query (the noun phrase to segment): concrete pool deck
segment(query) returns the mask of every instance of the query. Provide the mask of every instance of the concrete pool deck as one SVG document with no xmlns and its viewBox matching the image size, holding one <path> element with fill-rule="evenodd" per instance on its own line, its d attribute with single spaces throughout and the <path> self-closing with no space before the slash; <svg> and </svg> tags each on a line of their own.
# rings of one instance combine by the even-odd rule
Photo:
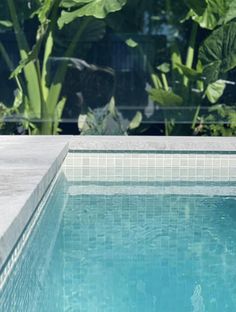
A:
<svg viewBox="0 0 236 312">
<path fill-rule="evenodd" d="M 191 152 L 215 152 L 236 153 L 236 138 L 180 137 L 81 137 L 62 136 L 46 137 L 8 136 L 0 136 L 0 271 L 15 245 L 18 239 L 56 174 L 69 150 L 72 152 L 111 151 L 145 151 L 174 152 L 178 151 Z"/>
</svg>

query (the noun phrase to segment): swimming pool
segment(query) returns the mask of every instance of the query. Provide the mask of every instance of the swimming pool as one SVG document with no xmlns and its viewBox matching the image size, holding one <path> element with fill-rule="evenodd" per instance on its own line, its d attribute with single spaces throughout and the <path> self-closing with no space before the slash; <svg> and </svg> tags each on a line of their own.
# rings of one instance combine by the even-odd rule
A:
<svg viewBox="0 0 236 312">
<path fill-rule="evenodd" d="M 196 312 L 211 311 L 209 312 L 236 311 L 236 210 L 235 159 L 229 155 L 215 154 L 198 154 L 128 153 L 70 153 L 67 158 L 46 201 L 38 215 L 38 219 L 31 232 L 23 251 L 18 258 L 10 275 L 0 293 L 0 312 L 97 311 L 125 311 Z"/>
</svg>

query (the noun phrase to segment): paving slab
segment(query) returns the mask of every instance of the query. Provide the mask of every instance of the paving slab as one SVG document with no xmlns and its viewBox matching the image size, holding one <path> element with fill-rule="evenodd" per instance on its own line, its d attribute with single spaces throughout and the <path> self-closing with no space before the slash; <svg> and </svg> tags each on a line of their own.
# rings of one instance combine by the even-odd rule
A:
<svg viewBox="0 0 236 312">
<path fill-rule="evenodd" d="M 62 163 L 68 151 L 69 141 L 69 137 L 49 137 L 43 136 L 39 137 L 19 136 L 0 136 L 0 270 L 5 262 L 34 211 L 38 205 L 47 189 Z"/>
<path fill-rule="evenodd" d="M 213 151 L 222 152 L 236 152 L 236 137 L 168 137 L 152 136 L 154 137 L 146 136 L 76 136 L 78 137 L 73 137 L 70 143 L 70 150 L 73 151 L 93 150 L 120 151 L 159 151 L 163 152 L 170 151 L 172 152 L 177 151 L 192 151 L 215 152 Z"/>
</svg>

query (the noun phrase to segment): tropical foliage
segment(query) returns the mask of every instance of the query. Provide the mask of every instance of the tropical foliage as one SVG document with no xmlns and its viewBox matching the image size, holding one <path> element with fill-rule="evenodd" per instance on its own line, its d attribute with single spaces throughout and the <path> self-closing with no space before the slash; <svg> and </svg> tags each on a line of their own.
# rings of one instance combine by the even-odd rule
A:
<svg viewBox="0 0 236 312">
<path fill-rule="evenodd" d="M 118 111 L 116 107 L 114 98 L 112 98 L 110 102 L 103 108 L 93 110 L 89 109 L 88 113 L 84 115 L 81 114 L 78 121 L 78 126 L 81 132 L 81 135 L 127 135 L 139 127 L 142 121 L 142 114 L 138 111 L 131 121 L 124 119 L 122 115 Z"/>
<path fill-rule="evenodd" d="M 18 89 L 23 95 L 23 102 L 21 110 L 24 122 L 24 126 L 28 129 L 29 133 L 40 134 L 56 134 L 58 131 L 58 126 L 66 100 L 65 98 L 61 98 L 61 92 L 67 69 L 67 63 L 66 59 L 70 58 L 76 48 L 81 37 L 92 22 L 93 24 L 96 18 L 103 18 L 108 14 L 120 10 L 127 0 L 103 0 L 103 2 L 95 0 L 88 1 L 58 0 L 44 0 L 27 2 L 31 5 L 27 7 L 22 3 L 23 11 L 18 12 L 19 1 L 11 0 L 6 0 L 7 9 L 3 10 L 9 19 L 1 20 L 1 25 L 8 28 L 13 28 L 15 33 L 18 46 L 19 55 L 21 60 L 19 66 L 13 71 L 14 66 L 9 57 L 7 51 L 1 42 L 1 49 L 2 55 L 10 69 L 12 78 L 16 80 Z M 76 19 L 79 19 L 76 30 L 69 45 L 65 51 L 63 59 L 52 78 L 50 78 L 50 61 L 58 32 L 65 24 L 69 24 Z M 37 24 L 36 37 L 34 45 L 30 47 L 26 34 L 23 29 L 22 20 L 30 16 L 32 18 L 37 18 Z M 40 54 L 44 56 L 41 59 Z"/>
<path fill-rule="evenodd" d="M 0 56 L 8 67 L 10 79 L 15 81 L 15 99 L 13 104 L 0 104 L 0 127 L 2 132 L 8 119 L 12 125 L 21 125 L 28 134 L 56 134 L 60 132 L 60 125 L 63 112 L 71 103 L 63 91 L 68 71 L 72 64 L 83 64 L 78 58 L 79 50 L 83 56 L 89 55 L 90 44 L 83 45 L 85 41 L 90 43 L 97 42 L 111 33 L 125 45 L 128 56 L 121 61 L 126 64 L 128 58 L 132 59 L 133 64 L 130 70 L 137 70 L 137 59 L 147 74 L 144 78 L 149 99 L 154 105 L 152 123 L 155 123 L 156 113 L 161 120 L 166 135 L 235 135 L 235 120 L 236 112 L 233 88 L 235 77 L 234 70 L 236 66 L 236 0 L 167 0 L 161 1 L 129 0 L 5 0 L 0 3 Z M 115 105 L 117 93 L 116 89 L 117 81 L 114 69 L 114 86 L 107 85 L 110 91 L 103 108 L 95 103 L 83 103 L 73 119 L 78 119 L 80 134 L 132 134 L 144 130 L 140 125 L 145 122 L 145 116 L 141 113 L 142 109 L 127 99 L 126 106 L 134 106 L 136 111 L 126 117 L 119 112 L 119 105 Z M 14 32 L 16 38 L 18 59 L 13 58 L 10 49 L 1 38 L 1 33 L 10 34 Z M 89 82 L 89 87 L 94 86 L 95 102 L 106 91 L 106 82 L 102 83 L 97 78 L 94 84 Z M 145 37 L 154 42 L 151 48 L 147 48 L 141 39 Z M 86 65 L 89 71 L 102 72 L 101 67 Z M 165 44 L 160 43 L 161 37 L 165 37 Z M 113 70 L 105 68 L 104 73 Z M 79 91 L 78 98 L 83 98 Z M 99 93 L 98 88 L 105 89 Z M 117 58 L 115 50 L 113 58 Z M 103 47 L 104 59 L 106 52 Z M 78 70 L 84 67 L 79 65 Z M 145 94 L 145 85 L 142 90 Z"/>
<path fill-rule="evenodd" d="M 179 23 L 183 22 L 188 24 L 192 28 L 185 55 L 181 54 L 176 39 L 173 39 L 170 48 L 171 57 L 169 63 L 164 63 L 156 67 L 156 73 L 152 75 L 153 88 L 149 90 L 150 98 L 158 104 L 163 109 L 165 118 L 165 131 L 166 135 L 173 134 L 200 134 L 202 129 L 209 129 L 203 133 L 218 135 L 233 134 L 233 129 L 231 132 L 225 129 L 231 122 L 229 117 L 227 123 L 223 122 L 219 125 L 215 126 L 216 119 L 211 116 L 201 118 L 202 108 L 218 103 L 222 97 L 226 88 L 227 83 L 232 83 L 226 79 L 229 71 L 235 68 L 236 64 L 236 24 L 233 19 L 236 18 L 236 2 L 216 0 L 211 1 L 201 0 L 194 1 L 185 1 L 185 5 L 190 9 L 187 14 Z M 199 44 L 197 40 L 198 34 L 203 29 L 208 29 L 207 38 Z M 222 117 L 222 110 L 227 110 L 225 104 L 208 109 L 210 114 L 213 110 Z M 185 122 L 191 126 L 183 130 L 183 123 Z M 181 126 L 175 125 L 178 118 L 182 122 Z M 207 122 L 203 127 L 199 127 L 198 123 Z M 230 117 L 234 112 L 233 106 L 230 110 Z M 176 20 L 170 20 L 167 22 L 176 24 Z M 175 107 L 173 111 L 169 110 L 170 107 Z M 208 126 L 211 120 L 212 126 Z M 229 115 L 226 111 L 224 115 Z"/>
</svg>

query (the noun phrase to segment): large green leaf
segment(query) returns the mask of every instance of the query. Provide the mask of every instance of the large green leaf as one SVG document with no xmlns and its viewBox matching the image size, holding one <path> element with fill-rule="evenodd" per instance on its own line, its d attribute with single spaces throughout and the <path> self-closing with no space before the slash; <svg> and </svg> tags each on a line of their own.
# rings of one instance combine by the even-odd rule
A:
<svg viewBox="0 0 236 312">
<path fill-rule="evenodd" d="M 182 104 L 183 104 L 183 100 L 180 96 L 176 94 L 172 91 L 167 91 L 160 89 L 151 89 L 148 91 L 152 100 L 156 102 L 161 106 L 165 106 L 167 107 L 174 106 L 178 106 Z"/>
<path fill-rule="evenodd" d="M 213 104 L 217 103 L 217 102 L 223 94 L 226 86 L 225 81 L 221 80 L 219 80 L 215 82 L 208 85 L 208 86 L 205 93 L 209 101 Z"/>
<path fill-rule="evenodd" d="M 205 9 L 200 13 L 199 11 L 195 11 L 193 7 L 188 14 L 188 19 L 189 17 L 191 18 L 195 21 L 203 28 L 209 29 L 213 30 L 217 25 L 221 25 L 224 21 L 224 19 L 229 10 L 230 4 L 231 3 L 236 0 L 206 0 L 207 5 Z"/>
<path fill-rule="evenodd" d="M 158 70 L 165 74 L 169 73 L 170 71 L 170 64 L 165 62 L 166 63 L 163 63 L 157 67 Z"/>
<path fill-rule="evenodd" d="M 222 23 L 226 23 L 236 18 L 236 1 L 234 0 L 228 0 L 229 4 L 228 6 L 228 10 L 226 14 L 223 16 L 222 17 Z"/>
<path fill-rule="evenodd" d="M 206 79 L 207 84 L 218 80 L 224 77 L 224 74 L 236 66 L 236 22 L 232 22 L 228 24 L 223 26 L 222 26 L 213 32 L 205 41 L 200 48 L 199 53 L 199 58 L 203 66 L 203 75 Z"/>
<path fill-rule="evenodd" d="M 202 76 L 202 72 L 188 67 L 182 64 L 178 64 L 177 62 L 176 66 L 181 74 L 185 76 L 190 80 L 193 81 L 200 80 Z"/>
<path fill-rule="evenodd" d="M 142 121 L 142 113 L 138 111 L 130 123 L 128 127 L 129 130 L 133 130 L 139 127 Z"/>
<path fill-rule="evenodd" d="M 27 64 L 23 66 L 25 79 L 27 87 L 27 95 L 28 101 L 29 110 L 32 117 L 36 118 L 40 118 L 41 114 L 41 99 L 37 69 L 33 61 L 27 63 Z M 8 0 L 7 2 L 10 15 L 17 41 L 20 57 L 22 61 L 28 58 L 28 54 L 30 50 L 28 42 L 26 37 L 24 33 L 21 28 L 19 20 L 19 14 L 24 11 L 22 5 L 22 11 L 17 11 L 17 7 L 15 6 L 15 2 L 12 0 Z"/>
<path fill-rule="evenodd" d="M 65 0 L 63 1 L 62 2 L 62 7 L 67 8 L 69 8 L 69 12 L 68 10 L 63 10 L 61 16 L 58 21 L 58 24 L 61 29 L 65 24 L 68 24 L 78 17 L 88 16 L 92 16 L 96 18 L 102 19 L 106 17 L 109 13 L 114 12 L 121 10 L 124 5 L 126 4 L 127 0 Z"/>
<path fill-rule="evenodd" d="M 42 42 L 47 32 L 48 25 L 48 21 L 45 21 L 45 23 L 40 25 L 37 31 L 36 40 L 36 42 L 32 49 L 25 58 L 20 61 L 20 63 L 14 71 L 12 72 L 11 77 L 14 77 L 20 74 L 21 72 L 30 62 L 34 62 L 38 58 L 38 54 L 39 54 Z"/>
</svg>

